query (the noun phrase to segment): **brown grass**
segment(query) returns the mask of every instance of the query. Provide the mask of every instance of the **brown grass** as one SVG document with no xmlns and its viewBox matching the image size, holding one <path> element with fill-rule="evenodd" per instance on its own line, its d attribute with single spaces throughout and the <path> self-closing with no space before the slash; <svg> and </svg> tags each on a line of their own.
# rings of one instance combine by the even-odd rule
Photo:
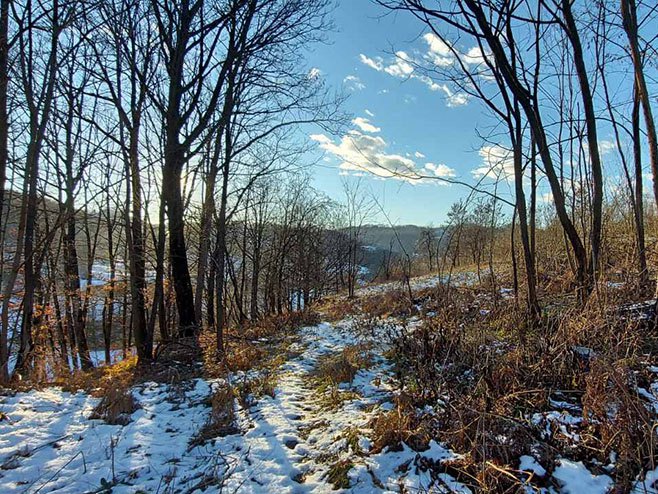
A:
<svg viewBox="0 0 658 494">
<path fill-rule="evenodd" d="M 211 409 L 211 411 L 207 421 L 191 441 L 190 448 L 201 445 L 208 441 L 216 438 L 238 433 L 239 431 L 235 423 L 235 412 L 234 403 L 235 397 L 233 389 L 227 386 L 218 388 L 208 399 L 208 403 Z"/>
<path fill-rule="evenodd" d="M 416 409 L 410 396 L 403 394 L 395 398 L 395 408 L 389 411 L 378 414 L 373 420 L 371 424 L 373 431 L 373 445 L 372 452 L 377 453 L 385 449 L 392 451 L 400 451 L 403 443 L 417 451 L 425 451 L 429 446 L 429 442 L 433 436 L 432 419 Z"/>
<path fill-rule="evenodd" d="M 644 469 L 655 469 L 658 456 L 658 436 L 655 431 L 656 423 L 648 411 L 645 403 L 634 390 L 637 382 L 633 368 L 633 362 L 621 360 L 610 362 L 603 359 L 594 362 L 586 380 L 585 392 L 583 398 L 583 416 L 587 418 L 589 433 L 585 437 L 588 447 L 598 449 L 603 457 L 613 452 L 617 454 L 616 479 L 617 484 L 629 490 L 638 471 Z"/>
<path fill-rule="evenodd" d="M 322 356 L 318 361 L 313 374 L 319 381 L 333 384 L 346 383 L 352 384 L 354 378 L 359 370 L 368 368 L 372 363 L 372 358 L 369 347 L 364 344 L 348 345 L 341 351 L 337 353 Z"/>
<path fill-rule="evenodd" d="M 635 387 L 642 374 L 641 356 L 648 351 L 655 352 L 651 331 L 620 315 L 604 289 L 585 307 L 577 307 L 573 298 L 557 298 L 545 309 L 543 319 L 535 326 L 528 324 L 524 310 L 515 307 L 513 302 L 495 298 L 477 288 L 447 290 L 441 289 L 422 292 L 424 307 L 422 324 L 412 331 L 390 331 L 391 351 L 404 392 L 413 406 L 398 403 L 395 410 L 379 416 L 373 425 L 378 449 L 406 442 L 418 426 L 414 412 L 418 407 L 441 400 L 447 404 L 440 416 L 441 427 L 427 432 L 431 437 L 448 442 L 450 447 L 465 456 L 450 467 L 460 480 L 482 491 L 501 492 L 518 488 L 519 473 L 513 473 L 520 455 L 541 454 L 541 462 L 550 474 L 556 455 L 606 464 L 613 450 L 619 458 L 613 476 L 618 485 L 626 487 L 642 472 L 655 467 L 658 439 L 653 421 Z M 582 406 L 585 423 L 577 432 L 582 438 L 578 444 L 562 434 L 545 437 L 525 420 L 534 413 L 553 409 L 549 401 L 557 390 L 578 408 Z"/>
<path fill-rule="evenodd" d="M 89 418 L 92 419 L 100 419 L 112 425 L 127 425 L 131 420 L 130 416 L 139 407 L 130 389 L 123 387 L 107 387 L 100 401 L 93 411 Z"/>
<path fill-rule="evenodd" d="M 265 370 L 261 375 L 249 377 L 245 376 L 235 387 L 238 400 L 243 407 L 248 407 L 254 404 L 257 399 L 263 396 L 275 397 L 275 392 L 277 381 L 276 373 Z"/>
<path fill-rule="evenodd" d="M 298 312 L 292 312 L 281 315 L 272 315 L 264 318 L 254 323 L 249 323 L 241 327 L 230 327 L 225 332 L 224 360 L 218 361 L 215 349 L 215 334 L 210 331 L 203 331 L 199 337 L 200 344 L 203 353 L 204 375 L 208 377 L 224 377 L 228 371 L 246 371 L 257 368 L 272 367 L 277 363 L 284 354 L 290 339 L 299 328 L 318 324 L 320 320 L 316 312 L 309 310 Z"/>
<path fill-rule="evenodd" d="M 334 490 L 343 489 L 348 489 L 350 485 L 348 474 L 354 465 L 352 461 L 346 459 L 344 460 L 340 460 L 331 465 L 326 475 L 326 481 L 332 485 Z"/>
</svg>

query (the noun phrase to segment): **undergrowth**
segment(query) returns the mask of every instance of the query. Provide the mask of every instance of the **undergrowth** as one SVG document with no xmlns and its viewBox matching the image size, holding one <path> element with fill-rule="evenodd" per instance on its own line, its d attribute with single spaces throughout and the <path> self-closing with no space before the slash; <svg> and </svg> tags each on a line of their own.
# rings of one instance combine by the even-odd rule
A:
<svg viewBox="0 0 658 494">
<path fill-rule="evenodd" d="M 639 388 L 649 388 L 645 363 L 655 358 L 655 328 L 614 308 L 619 294 L 608 294 L 603 287 L 584 309 L 568 299 L 554 297 L 552 304 L 545 307 L 543 318 L 534 325 L 512 298 L 499 296 L 488 286 L 453 288 L 440 287 L 415 293 L 414 300 L 388 295 L 393 305 L 385 310 L 380 307 L 383 295 L 370 302 L 361 301 L 364 312 L 359 328 L 385 338 L 389 346 L 388 356 L 394 363 L 401 390 L 393 410 L 379 415 L 374 421 L 375 450 L 399 448 L 402 442 L 421 451 L 430 439 L 445 442 L 462 457 L 440 467 L 475 489 L 490 492 L 513 492 L 528 475 L 518 472 L 519 456 L 532 455 L 551 473 L 560 456 L 582 461 L 596 472 L 616 458 L 614 468 L 604 471 L 614 479 L 618 492 L 628 492 L 637 476 L 656 467 L 658 451 L 657 422 Z M 557 408 L 573 417 L 573 430 L 565 431 L 548 412 Z M 432 405 L 432 413 L 424 414 L 425 406 Z M 534 478 L 537 487 L 546 479 Z M 395 313 L 395 320 L 384 318 Z"/>
</svg>

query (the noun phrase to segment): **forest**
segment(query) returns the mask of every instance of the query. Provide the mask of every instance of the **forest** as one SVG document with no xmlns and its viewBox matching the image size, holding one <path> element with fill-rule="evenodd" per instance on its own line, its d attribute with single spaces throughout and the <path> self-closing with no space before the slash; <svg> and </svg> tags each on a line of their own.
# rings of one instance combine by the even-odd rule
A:
<svg viewBox="0 0 658 494">
<path fill-rule="evenodd" d="M 653 111 L 658 105 L 658 3 L 645 0 L 0 0 L 0 493 L 296 493 L 313 492 L 658 494 L 658 133 Z M 353 102 L 365 88 L 367 75 L 393 78 L 403 104 L 418 98 L 404 93 L 412 83 L 446 100 L 424 124 L 458 125 L 454 111 L 470 107 L 469 136 L 482 146 L 473 153 L 483 165 L 471 170 L 426 162 L 424 154 L 391 150 L 372 118 L 356 117 Z M 377 55 L 349 54 L 363 71 L 332 80 L 325 54 L 348 58 L 332 41 L 353 27 L 345 18 L 364 27 L 358 40 L 375 37 L 365 26 L 377 21 L 411 28 L 414 38 L 400 37 Z M 377 195 L 384 182 L 436 200 L 411 226 L 395 218 L 404 200 Z M 417 40 L 427 51 L 409 47 Z"/>
</svg>

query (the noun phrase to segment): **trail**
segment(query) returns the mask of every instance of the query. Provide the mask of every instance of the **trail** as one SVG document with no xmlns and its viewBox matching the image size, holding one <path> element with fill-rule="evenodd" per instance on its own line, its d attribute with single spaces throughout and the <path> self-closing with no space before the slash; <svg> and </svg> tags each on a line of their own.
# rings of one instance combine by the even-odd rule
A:
<svg viewBox="0 0 658 494">
<path fill-rule="evenodd" d="M 234 402 L 235 430 L 231 435 L 212 437 L 200 444 L 194 440 L 212 415 L 208 399 L 219 389 L 238 389 L 242 382 L 259 376 L 264 370 L 254 369 L 245 373 L 235 373 L 227 380 L 194 379 L 174 384 L 148 382 L 134 387 L 131 391 L 139 406 L 126 425 L 113 425 L 89 418 L 99 400 L 81 392 L 71 394 L 54 387 L 0 397 L 0 493 L 154 493 L 158 494 L 225 493 L 465 493 L 472 492 L 443 471 L 442 462 L 459 457 L 446 447 L 431 440 L 425 451 L 414 451 L 403 443 L 401 448 L 377 448 L 377 431 L 372 429 L 376 418 L 387 413 L 396 413 L 395 399 L 399 391 L 392 363 L 387 360 L 384 339 L 365 332 L 350 318 L 334 323 L 325 322 L 298 330 L 281 350 L 285 356 L 275 368 L 266 370 L 277 377 L 272 396 L 266 394 Z M 543 493 L 589 492 L 607 494 L 613 482 L 609 476 L 589 471 L 582 462 L 560 458 L 547 486 L 538 490 Z M 354 347 L 367 349 L 370 354 L 367 364 L 360 367 L 350 382 L 331 385 L 317 379 L 317 370 L 321 363 Z M 531 417 L 536 427 L 550 427 L 574 420 L 568 413 L 556 411 Z M 637 482 L 632 494 L 658 493 L 658 470 L 648 472 L 644 482 Z M 544 475 L 546 470 L 530 456 L 521 456 L 519 469 Z M 658 388 L 644 392 L 653 397 Z M 526 492 L 538 492 L 528 484 Z M 407 323 L 413 327 L 413 317 Z"/>
<path fill-rule="evenodd" d="M 348 320 L 336 324 L 324 323 L 300 330 L 288 351 L 290 358 L 278 368 L 274 398 L 266 395 L 243 407 L 235 403 L 239 433 L 213 439 L 191 449 L 189 444 L 209 417 L 208 398 L 218 386 L 226 386 L 226 382 L 197 379 L 175 387 L 159 383 L 146 383 L 132 389 L 140 407 L 125 427 L 88 419 L 98 400 L 83 393 L 72 394 L 53 388 L 2 398 L 0 409 L 11 420 L 0 422 L 0 491 L 28 493 L 44 492 L 73 493 L 92 492 L 141 493 L 243 492 L 247 493 L 368 492 L 423 492 L 433 486 L 433 492 L 470 492 L 447 476 L 432 477 L 427 468 L 431 463 L 455 456 L 433 441 L 427 451 L 418 453 L 405 446 L 401 451 L 373 453 L 371 422 L 376 415 L 391 409 L 396 386 L 390 365 L 381 354 L 382 347 L 375 341 L 366 342 L 373 351 L 371 365 L 357 372 L 352 382 L 339 384 L 328 401 L 326 392 L 318 391 L 314 370 L 323 356 L 337 354 L 347 346 L 365 342 L 354 334 L 352 322 Z M 242 377 L 236 375 L 232 379 L 236 385 Z"/>
<path fill-rule="evenodd" d="M 299 355 L 283 365 L 275 398 L 263 400 L 245 414 L 249 429 L 241 439 L 247 452 L 241 465 L 232 473 L 230 485 L 240 486 L 244 492 L 262 492 L 266 486 L 274 486 L 272 492 L 336 492 L 328 474 L 335 465 L 350 467 L 343 480 L 349 482 L 348 492 L 399 492 L 406 489 L 410 492 L 422 491 L 437 483 L 427 471 L 426 466 L 435 461 L 453 457 L 452 453 L 433 443 L 428 451 L 417 453 L 405 447 L 399 452 L 369 454 L 372 447 L 370 423 L 377 414 L 391 409 L 394 385 L 390 364 L 376 352 L 371 366 L 358 372 L 352 383 L 339 386 L 339 406 L 329 406 L 312 386 L 312 374 L 320 357 L 340 352 L 347 346 L 360 342 L 351 331 L 351 323 L 345 322 L 335 325 L 326 323 L 303 330 L 300 339 L 305 345 Z M 443 489 L 435 492 L 470 492 L 446 476 L 437 485 L 449 485 L 455 490 Z"/>
</svg>

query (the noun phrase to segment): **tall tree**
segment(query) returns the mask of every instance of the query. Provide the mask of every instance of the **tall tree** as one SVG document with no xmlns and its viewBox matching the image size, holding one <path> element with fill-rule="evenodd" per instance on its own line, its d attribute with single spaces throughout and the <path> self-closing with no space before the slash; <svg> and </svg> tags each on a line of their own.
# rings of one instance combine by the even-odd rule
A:
<svg viewBox="0 0 658 494">
<path fill-rule="evenodd" d="M 35 239 L 38 210 L 38 191 L 40 163 L 43 144 L 53 105 L 58 66 L 61 61 L 60 46 L 60 37 L 65 29 L 69 27 L 76 10 L 76 3 L 61 5 L 59 0 L 54 0 L 51 4 L 35 6 L 29 1 L 18 14 L 17 24 L 20 34 L 18 42 L 19 56 L 20 83 L 27 113 L 29 140 L 27 144 L 25 160 L 25 181 L 27 185 L 26 206 L 24 210 L 25 224 L 23 256 L 24 260 L 24 282 L 23 315 L 19 349 L 15 368 L 20 371 L 29 371 L 33 347 L 33 325 L 35 298 L 39 275 L 35 261 Z"/>
<path fill-rule="evenodd" d="M 160 113 L 164 124 L 164 143 L 162 171 L 162 193 L 167 215 L 169 239 L 169 253 L 179 321 L 179 335 L 185 337 L 194 336 L 198 329 L 194 306 L 194 297 L 188 261 L 184 219 L 184 205 L 181 188 L 182 173 L 185 165 L 204 145 L 198 141 L 207 133 L 208 126 L 212 123 L 222 92 L 230 63 L 223 63 L 224 57 L 220 52 L 227 35 L 226 30 L 230 20 L 235 19 L 244 4 L 254 4 L 253 0 L 232 0 L 226 4 L 197 0 L 151 0 L 154 23 L 157 27 L 159 52 L 164 66 L 164 85 L 162 93 L 151 92 L 153 103 Z"/>
<path fill-rule="evenodd" d="M 9 125 L 8 108 L 9 56 L 9 13 L 11 0 L 0 0 L 0 222 L 1 224 L 5 209 L 9 210 L 6 205 L 5 194 L 6 173 L 8 161 L 8 145 Z M 8 345 L 8 329 L 4 324 L 0 324 L 0 382 L 6 382 L 9 376 L 8 365 L 9 350 Z M 4 229 L 0 229 L 0 244 L 4 246 Z M 2 286 L 3 277 L 0 270 L 0 289 Z"/>
</svg>

